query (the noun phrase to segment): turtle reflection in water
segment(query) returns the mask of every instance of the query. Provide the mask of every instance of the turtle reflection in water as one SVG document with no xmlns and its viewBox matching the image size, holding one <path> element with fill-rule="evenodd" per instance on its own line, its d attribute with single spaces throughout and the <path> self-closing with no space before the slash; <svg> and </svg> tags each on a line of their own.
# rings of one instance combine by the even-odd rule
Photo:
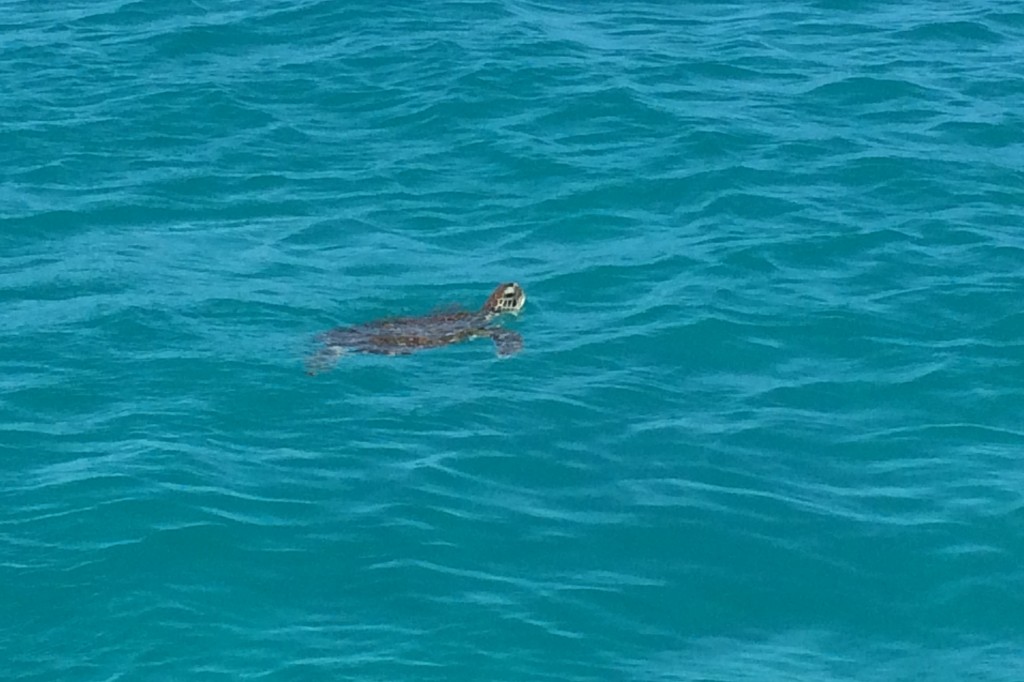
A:
<svg viewBox="0 0 1024 682">
<path fill-rule="evenodd" d="M 507 313 L 518 314 L 526 300 L 525 292 L 516 282 L 500 284 L 486 301 L 479 311 L 471 312 L 457 309 L 441 311 L 417 317 L 401 317 L 384 319 L 346 328 L 340 327 L 318 335 L 317 340 L 324 345 L 309 361 L 306 372 L 311 375 L 330 368 L 334 361 L 346 351 L 386 355 L 405 355 L 422 349 L 439 347 L 481 337 L 488 337 L 494 341 L 498 356 L 509 356 L 522 349 L 521 335 L 490 323 L 499 315 Z"/>
</svg>

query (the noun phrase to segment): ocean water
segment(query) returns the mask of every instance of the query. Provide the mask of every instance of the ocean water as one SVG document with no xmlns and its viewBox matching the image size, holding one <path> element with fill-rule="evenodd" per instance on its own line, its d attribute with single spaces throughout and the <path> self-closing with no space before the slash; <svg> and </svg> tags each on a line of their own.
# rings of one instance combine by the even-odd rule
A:
<svg viewBox="0 0 1024 682">
<path fill-rule="evenodd" d="M 1024 680 L 1024 7 L 1020 3 L 638 2 L 437 1 L 416 3 L 257 0 L 5 2 L 0 9 L 0 680 L 339 680 L 805 681 Z M 530 298 L 510 326 L 525 339 L 522 353 L 500 360 L 486 339 L 401 357 L 346 355 L 332 372 L 309 378 L 302 369 L 318 331 L 392 315 L 420 314 L 453 302 L 476 308 L 499 281 L 519 281 Z"/>
</svg>

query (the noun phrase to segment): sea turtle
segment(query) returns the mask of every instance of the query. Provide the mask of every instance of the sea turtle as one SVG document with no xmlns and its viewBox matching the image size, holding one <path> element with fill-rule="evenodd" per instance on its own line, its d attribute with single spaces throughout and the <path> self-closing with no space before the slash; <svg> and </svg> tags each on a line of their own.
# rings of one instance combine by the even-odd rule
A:
<svg viewBox="0 0 1024 682">
<path fill-rule="evenodd" d="M 338 357 L 347 351 L 386 355 L 404 355 L 423 349 L 443 346 L 475 338 L 488 337 L 494 340 L 498 356 L 512 355 L 522 349 L 522 339 L 519 334 L 490 324 L 495 317 L 505 313 L 518 314 L 526 300 L 525 292 L 516 282 L 502 283 L 494 290 L 479 311 L 473 312 L 455 308 L 436 311 L 425 316 L 388 318 L 347 328 L 339 327 L 323 333 L 315 338 L 324 346 L 309 359 L 306 372 L 312 375 L 329 368 Z"/>
</svg>

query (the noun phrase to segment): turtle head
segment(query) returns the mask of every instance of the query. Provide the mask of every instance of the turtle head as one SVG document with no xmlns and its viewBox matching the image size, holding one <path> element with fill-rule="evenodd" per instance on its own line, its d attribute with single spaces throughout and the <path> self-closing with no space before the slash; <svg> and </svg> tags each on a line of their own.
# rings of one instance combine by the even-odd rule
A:
<svg viewBox="0 0 1024 682">
<path fill-rule="evenodd" d="M 507 313 L 517 314 L 522 308 L 526 300 L 525 291 L 516 283 L 510 282 L 499 285 L 492 293 L 483 306 L 482 311 L 485 315 L 492 316 Z"/>
</svg>

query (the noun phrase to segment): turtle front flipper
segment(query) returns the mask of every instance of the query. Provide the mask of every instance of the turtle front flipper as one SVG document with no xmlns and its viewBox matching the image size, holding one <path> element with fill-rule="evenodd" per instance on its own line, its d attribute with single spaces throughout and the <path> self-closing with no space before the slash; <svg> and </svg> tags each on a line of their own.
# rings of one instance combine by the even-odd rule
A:
<svg viewBox="0 0 1024 682">
<path fill-rule="evenodd" d="M 503 330 L 493 330 L 489 334 L 496 346 L 497 355 L 500 357 L 507 357 L 515 354 L 522 350 L 523 342 L 521 335 L 513 331 Z"/>
</svg>

